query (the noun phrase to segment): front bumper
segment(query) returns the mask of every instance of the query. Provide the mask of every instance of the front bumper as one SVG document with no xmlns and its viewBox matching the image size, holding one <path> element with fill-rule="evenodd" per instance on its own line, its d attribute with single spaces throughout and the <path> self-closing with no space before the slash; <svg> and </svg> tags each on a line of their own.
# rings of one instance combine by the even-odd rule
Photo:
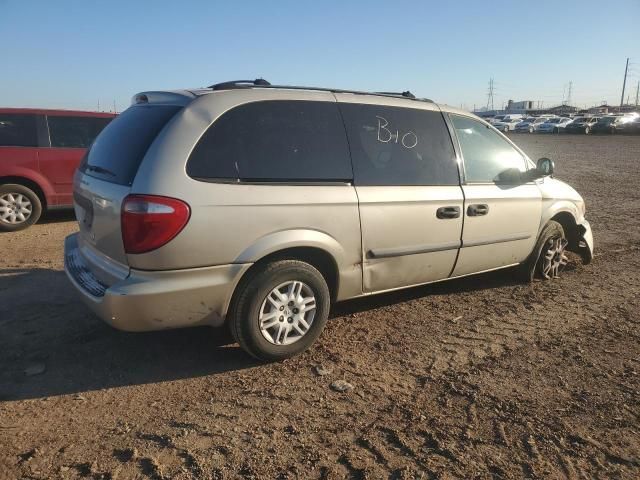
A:
<svg viewBox="0 0 640 480">
<path fill-rule="evenodd" d="M 65 272 L 87 306 L 103 320 L 118 329 L 128 331 L 147 331 L 205 325 L 218 326 L 222 325 L 231 296 L 236 285 L 243 273 L 249 268 L 251 264 L 236 264 L 168 271 L 143 271 L 131 269 L 127 277 L 110 285 L 105 285 L 92 273 L 90 262 L 83 256 L 77 240 L 77 233 L 65 238 Z"/>
<path fill-rule="evenodd" d="M 592 231 L 590 225 L 588 221 L 584 220 L 582 223 L 578 224 L 578 231 L 579 235 L 578 242 L 578 252 L 582 258 L 583 264 L 589 264 L 593 258 L 594 244 Z"/>
</svg>

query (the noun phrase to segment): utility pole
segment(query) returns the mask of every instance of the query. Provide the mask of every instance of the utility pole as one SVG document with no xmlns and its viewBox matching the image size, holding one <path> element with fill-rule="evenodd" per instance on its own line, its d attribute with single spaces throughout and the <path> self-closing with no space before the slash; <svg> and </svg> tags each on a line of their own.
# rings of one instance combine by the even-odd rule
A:
<svg viewBox="0 0 640 480">
<path fill-rule="evenodd" d="M 627 73 L 628 75 L 629 57 L 628 59 L 627 57 L 626 62 L 624 77 L 621 96 L 620 107 L 622 108 L 624 101 L 624 97 L 626 85 Z"/>
<path fill-rule="evenodd" d="M 100 102 L 98 99 L 97 108 L 98 113 L 100 110 Z"/>
<path fill-rule="evenodd" d="M 568 88 L 567 101 L 567 105 L 570 106 L 571 104 L 572 86 L 572 81 L 570 81 L 569 84 Z"/>
<path fill-rule="evenodd" d="M 635 106 L 637 107 L 639 102 L 640 84 L 640 79 L 637 83 L 636 93 Z"/>
<path fill-rule="evenodd" d="M 116 101 L 114 98 L 113 103 L 113 112 L 116 113 L 117 113 L 116 106 Z"/>
<path fill-rule="evenodd" d="M 489 83 L 488 97 L 487 106 L 487 111 L 489 110 L 489 106 L 491 106 L 491 110 L 494 110 L 494 82 L 493 78 L 490 78 Z"/>
</svg>

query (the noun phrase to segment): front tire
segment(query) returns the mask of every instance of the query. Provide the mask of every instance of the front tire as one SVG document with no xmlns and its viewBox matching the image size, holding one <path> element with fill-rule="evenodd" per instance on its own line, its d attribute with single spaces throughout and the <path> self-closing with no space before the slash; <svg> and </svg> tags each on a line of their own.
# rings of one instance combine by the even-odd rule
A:
<svg viewBox="0 0 640 480">
<path fill-rule="evenodd" d="M 585 127 L 585 129 L 584 133 L 587 135 L 588 135 L 592 132 L 591 131 L 590 127 L 586 126 L 588 127 Z"/>
<path fill-rule="evenodd" d="M 543 229 L 533 250 L 528 259 L 518 268 L 517 275 L 520 279 L 528 283 L 532 282 L 536 276 L 546 280 L 557 278 L 568 262 L 566 255 L 566 247 L 568 243 L 564 230 L 561 224 L 551 219 Z"/>
<path fill-rule="evenodd" d="M 320 272 L 310 264 L 296 260 L 282 260 L 265 265 L 250 273 L 239 285 L 229 310 L 228 321 L 231 332 L 234 338 L 247 353 L 260 360 L 267 361 L 278 361 L 300 354 L 311 346 L 320 335 L 326 324 L 330 307 L 330 293 L 326 281 Z"/>
<path fill-rule="evenodd" d="M 25 229 L 37 222 L 41 215 L 42 211 L 42 204 L 37 194 L 27 187 L 19 184 L 6 184 L 0 186 L 0 231 L 7 232 L 12 232 Z"/>
<path fill-rule="evenodd" d="M 529 127 L 529 132 L 530 134 L 534 133 L 534 129 L 533 127 Z"/>
<path fill-rule="evenodd" d="M 559 133 L 559 129 L 558 128 L 554 128 L 553 131 L 554 134 L 558 134 Z"/>
</svg>

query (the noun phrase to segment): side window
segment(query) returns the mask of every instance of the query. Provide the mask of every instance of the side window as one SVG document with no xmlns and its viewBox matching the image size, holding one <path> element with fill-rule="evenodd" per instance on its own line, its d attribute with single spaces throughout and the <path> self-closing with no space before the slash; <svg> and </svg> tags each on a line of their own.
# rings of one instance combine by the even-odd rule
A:
<svg viewBox="0 0 640 480">
<path fill-rule="evenodd" d="M 340 105 L 347 130 L 354 168 L 355 185 L 458 185 L 459 179 L 454 150 L 448 130 L 440 112 L 419 109 L 360 104 L 345 103 Z"/>
<path fill-rule="evenodd" d="M 36 147 L 38 145 L 37 138 L 36 116 L 23 114 L 0 114 L 0 146 Z"/>
<path fill-rule="evenodd" d="M 191 177 L 209 179 L 239 179 L 251 181 L 340 181 L 351 180 L 353 176 L 349 156 L 349 149 L 341 117 L 336 102 L 294 101 L 261 101 L 238 106 L 225 113 L 209 127 L 195 147 L 187 163 L 187 172 Z"/>
<path fill-rule="evenodd" d="M 455 115 L 450 115 L 459 140 L 464 160 L 466 183 L 505 183 L 510 184 L 519 183 L 521 177 L 520 173 L 526 170 L 524 157 L 510 144 L 496 132 L 484 124 L 471 118 Z"/>
<path fill-rule="evenodd" d="M 49 127 L 49 131 L 52 147 L 67 148 L 87 148 L 93 141 L 98 134 L 109 122 L 110 118 L 79 117 L 67 116 L 48 116 L 47 119 Z"/>
</svg>

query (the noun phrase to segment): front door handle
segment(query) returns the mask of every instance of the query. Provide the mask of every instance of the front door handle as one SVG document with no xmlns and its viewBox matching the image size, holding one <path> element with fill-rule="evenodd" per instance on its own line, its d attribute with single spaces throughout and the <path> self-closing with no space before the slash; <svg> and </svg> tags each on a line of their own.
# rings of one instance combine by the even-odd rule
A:
<svg viewBox="0 0 640 480">
<path fill-rule="evenodd" d="M 489 209 L 488 205 L 484 204 L 473 204 L 468 206 L 467 211 L 467 215 L 470 216 L 480 216 L 487 215 L 489 211 Z"/>
<path fill-rule="evenodd" d="M 441 207 L 437 209 L 436 213 L 436 217 L 440 219 L 452 219 L 460 217 L 460 207 L 454 206 L 447 206 L 445 207 Z"/>
</svg>

